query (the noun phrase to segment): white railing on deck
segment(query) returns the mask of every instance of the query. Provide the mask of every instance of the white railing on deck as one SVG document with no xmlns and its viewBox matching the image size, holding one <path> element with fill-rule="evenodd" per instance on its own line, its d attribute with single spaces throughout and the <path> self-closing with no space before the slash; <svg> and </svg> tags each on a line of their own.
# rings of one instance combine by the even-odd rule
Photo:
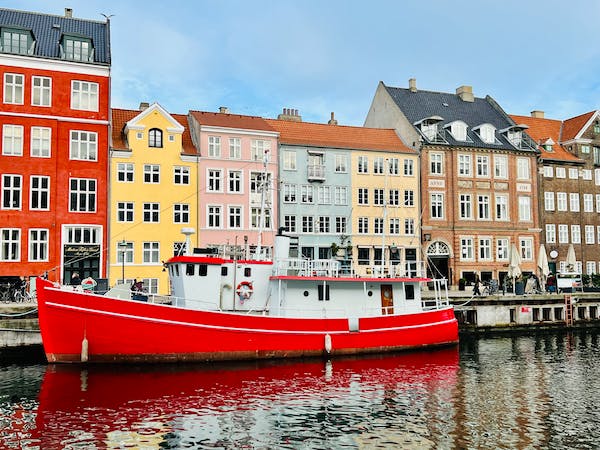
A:
<svg viewBox="0 0 600 450">
<path fill-rule="evenodd" d="M 277 259 L 274 265 L 274 275 L 281 275 L 314 276 L 319 276 L 336 277 L 340 276 L 340 262 L 332 259 L 322 260 L 313 260 L 294 258 L 287 259 Z"/>
<path fill-rule="evenodd" d="M 390 262 L 384 265 L 370 265 L 364 266 L 366 276 L 400 278 L 425 278 L 427 274 L 425 263 L 424 261 L 405 261 L 394 264 Z"/>
</svg>

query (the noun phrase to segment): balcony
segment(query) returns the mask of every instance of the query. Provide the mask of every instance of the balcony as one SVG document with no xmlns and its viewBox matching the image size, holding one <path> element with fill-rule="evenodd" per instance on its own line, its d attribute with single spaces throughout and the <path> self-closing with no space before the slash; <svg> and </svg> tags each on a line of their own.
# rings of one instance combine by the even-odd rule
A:
<svg viewBox="0 0 600 450">
<path fill-rule="evenodd" d="M 325 181 L 325 165 L 321 164 L 313 164 L 307 166 L 307 175 L 308 181 Z"/>
</svg>

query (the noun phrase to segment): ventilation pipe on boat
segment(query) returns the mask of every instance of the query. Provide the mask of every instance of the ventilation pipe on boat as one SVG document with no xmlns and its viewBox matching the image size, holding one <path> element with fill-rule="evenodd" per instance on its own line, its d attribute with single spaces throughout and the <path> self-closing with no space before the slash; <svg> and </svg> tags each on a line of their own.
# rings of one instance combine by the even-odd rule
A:
<svg viewBox="0 0 600 450">
<path fill-rule="evenodd" d="M 195 229 L 193 228 L 185 227 L 181 229 L 181 233 L 185 235 L 185 255 L 191 255 L 191 240 L 190 236 L 195 233 Z"/>
<path fill-rule="evenodd" d="M 290 237 L 283 234 L 285 227 L 280 227 L 276 236 L 275 235 L 274 250 L 274 260 L 277 262 L 289 258 L 290 242 Z M 277 264 L 274 266 L 277 267 Z"/>
</svg>

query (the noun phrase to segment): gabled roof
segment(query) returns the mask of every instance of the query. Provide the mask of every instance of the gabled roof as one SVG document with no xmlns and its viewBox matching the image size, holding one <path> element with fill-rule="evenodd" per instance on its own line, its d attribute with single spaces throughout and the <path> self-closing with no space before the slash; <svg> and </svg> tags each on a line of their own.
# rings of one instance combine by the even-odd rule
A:
<svg viewBox="0 0 600 450">
<path fill-rule="evenodd" d="M 267 119 L 268 123 L 281 134 L 279 138 L 281 144 L 312 146 L 316 147 L 369 150 L 390 151 L 406 153 L 416 153 L 416 151 L 406 146 L 400 139 L 393 129 L 384 129 L 334 125 L 271 119 Z"/>
<path fill-rule="evenodd" d="M 462 100 L 457 94 L 418 90 L 414 92 L 408 89 L 384 86 L 386 90 L 407 119 L 413 125 L 424 119 L 437 116 L 444 118 L 439 123 L 439 128 L 456 121 L 464 121 L 468 127 L 468 136 L 471 142 L 455 140 L 449 132 L 445 137 L 448 145 L 461 147 L 492 148 L 511 150 L 516 149 L 499 130 L 510 128 L 515 126 L 494 100 L 490 97 L 482 98 L 474 97 L 472 102 Z M 481 140 L 478 133 L 472 130 L 487 122 L 496 128 L 496 138 L 500 141 L 496 144 L 485 143 Z"/>
<path fill-rule="evenodd" d="M 129 110 L 113 108 L 112 111 L 112 149 L 117 150 L 131 151 L 126 141 L 126 137 L 124 133 L 124 129 L 127 123 L 142 113 L 140 110 Z M 171 114 L 169 115 L 185 128 L 182 135 L 182 154 L 192 156 L 196 156 L 197 152 L 192 142 L 191 136 L 190 134 L 187 115 L 177 114 Z"/>
<path fill-rule="evenodd" d="M 0 27 L 14 27 L 31 31 L 36 42 L 33 55 L 35 57 L 59 59 L 60 55 L 58 44 L 64 34 L 85 37 L 91 39 L 94 47 L 94 64 L 111 64 L 110 50 L 109 21 L 104 22 L 33 12 L 20 11 L 0 8 Z"/>
<path fill-rule="evenodd" d="M 253 116 L 214 112 L 195 111 L 191 110 L 190 113 L 201 126 L 209 126 L 247 130 L 262 131 L 274 133 L 275 131 L 267 122 L 264 118 Z"/>
<path fill-rule="evenodd" d="M 552 119 L 542 118 L 538 118 L 527 116 L 512 115 L 510 116 L 515 122 L 524 124 L 529 126 L 528 133 L 533 140 L 538 144 L 542 159 L 570 162 L 582 163 L 585 162 L 568 151 L 559 143 L 561 140 L 561 129 L 563 125 L 561 121 Z M 547 151 L 542 145 L 549 139 L 554 140 L 553 151 Z"/>
<path fill-rule="evenodd" d="M 594 115 L 596 115 L 597 111 L 592 111 L 587 113 L 568 119 L 564 121 L 563 132 L 561 138 L 562 141 L 566 141 L 578 138 L 585 129 L 587 124 Z"/>
</svg>

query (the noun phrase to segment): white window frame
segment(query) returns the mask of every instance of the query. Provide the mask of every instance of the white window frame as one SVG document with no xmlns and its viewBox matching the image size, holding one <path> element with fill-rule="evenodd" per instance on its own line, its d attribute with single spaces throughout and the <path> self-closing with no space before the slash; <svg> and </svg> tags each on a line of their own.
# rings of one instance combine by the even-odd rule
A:
<svg viewBox="0 0 600 450">
<path fill-rule="evenodd" d="M 21 210 L 23 201 L 23 179 L 21 175 L 13 174 L 2 174 L 1 181 L 1 192 L 2 198 L 1 209 L 6 210 Z"/>
<path fill-rule="evenodd" d="M 126 201 L 118 201 L 117 204 L 117 223 L 130 223 L 134 221 L 135 215 L 135 207 L 134 202 Z"/>
<path fill-rule="evenodd" d="M 571 224 L 571 242 L 574 244 L 581 244 L 581 229 L 579 224 Z"/>
<path fill-rule="evenodd" d="M 160 184 L 160 165 L 156 164 L 144 164 L 143 168 L 144 184 Z"/>
<path fill-rule="evenodd" d="M 561 244 L 568 244 L 569 242 L 569 232 L 568 225 L 566 224 L 558 224 L 558 243 Z"/>
<path fill-rule="evenodd" d="M 98 161 L 98 134 L 94 132 L 82 130 L 70 130 L 70 136 L 69 159 L 73 160 L 94 161 Z"/>
<path fill-rule="evenodd" d="M 521 257 L 522 261 L 533 261 L 533 237 L 520 237 L 519 242 Z"/>
<path fill-rule="evenodd" d="M 33 106 L 48 107 L 52 107 L 52 78 L 48 77 L 38 76 L 32 76 L 32 88 L 31 103 Z"/>
<path fill-rule="evenodd" d="M 549 244 L 555 244 L 557 239 L 556 232 L 556 225 L 554 224 L 546 224 L 545 227 L 546 243 Z"/>
<path fill-rule="evenodd" d="M 31 133 L 30 156 L 38 158 L 50 158 L 51 156 L 52 128 L 46 127 L 31 126 Z"/>
<path fill-rule="evenodd" d="M 142 257 L 142 264 L 147 265 L 155 265 L 160 264 L 160 242 L 156 241 L 147 241 L 143 242 Z"/>
<path fill-rule="evenodd" d="M 507 261 L 509 258 L 509 239 L 507 238 L 497 238 L 496 241 L 496 259 L 499 261 Z"/>
<path fill-rule="evenodd" d="M 238 137 L 230 137 L 229 140 L 229 158 L 238 160 L 241 159 L 241 139 Z"/>
<path fill-rule="evenodd" d="M 17 262 L 21 260 L 21 229 L 17 228 L 0 228 L 0 261 L 5 262 Z"/>
<path fill-rule="evenodd" d="M 508 157 L 501 155 L 494 155 L 494 177 L 498 179 L 508 179 Z"/>
<path fill-rule="evenodd" d="M 530 222 L 532 219 L 531 202 L 531 198 L 528 196 L 519 196 L 518 199 L 519 221 Z"/>
<path fill-rule="evenodd" d="M 430 206 L 429 210 L 430 214 L 430 218 L 434 220 L 443 220 L 445 217 L 445 212 L 444 208 L 445 202 L 445 196 L 443 192 L 431 192 L 429 197 L 430 201 Z"/>
<path fill-rule="evenodd" d="M 143 223 L 160 223 L 160 203 L 156 202 L 144 202 L 143 205 Z"/>
<path fill-rule="evenodd" d="M 33 262 L 45 262 L 49 261 L 49 230 L 42 228 L 29 228 L 28 247 L 28 261 Z"/>
<path fill-rule="evenodd" d="M 462 193 L 458 195 L 459 201 L 459 219 L 464 220 L 472 220 L 473 218 L 472 198 L 472 194 L 468 193 Z"/>
<path fill-rule="evenodd" d="M 240 170 L 228 170 L 227 192 L 230 193 L 240 194 L 243 193 L 243 172 Z"/>
<path fill-rule="evenodd" d="M 206 206 L 206 229 L 222 229 L 222 216 L 223 206 L 215 204 L 210 204 Z"/>
<path fill-rule="evenodd" d="M 35 175 L 30 175 L 30 183 L 29 210 L 50 211 L 50 187 L 51 179 L 49 176 Z M 38 206 L 40 204 L 43 206 Z"/>
<path fill-rule="evenodd" d="M 495 221 L 508 221 L 510 216 L 509 213 L 508 198 L 508 194 L 495 194 Z"/>
<path fill-rule="evenodd" d="M 2 128 L 3 137 L 2 138 L 2 156 L 23 156 L 23 148 L 24 128 L 22 125 L 4 124 Z"/>
<path fill-rule="evenodd" d="M 221 137 L 219 136 L 208 136 L 208 155 L 206 156 L 213 158 L 220 158 L 221 156 Z"/>
<path fill-rule="evenodd" d="M 595 242 L 595 229 L 594 225 L 585 225 L 584 229 L 585 239 L 585 243 L 588 244 L 594 244 Z"/>
<path fill-rule="evenodd" d="M 95 112 L 99 111 L 99 83 L 77 80 L 71 80 L 71 101 L 70 105 L 71 109 L 76 110 L 95 111 Z"/>
<path fill-rule="evenodd" d="M 490 159 L 488 155 L 476 155 L 476 177 L 481 178 L 490 178 Z"/>
<path fill-rule="evenodd" d="M 531 174 L 530 159 L 528 158 L 517 158 L 517 180 L 531 180 Z"/>
<path fill-rule="evenodd" d="M 207 168 L 206 171 L 206 181 L 207 183 L 206 188 L 206 192 L 219 193 L 223 193 L 223 184 L 222 180 L 223 174 L 223 169 Z"/>
<path fill-rule="evenodd" d="M 175 203 L 173 206 L 173 224 L 190 224 L 190 205 L 185 203 Z"/>
<path fill-rule="evenodd" d="M 25 78 L 23 74 L 7 73 L 4 74 L 3 91 L 3 103 L 8 104 L 24 105 L 24 100 Z"/>
<path fill-rule="evenodd" d="M 335 173 L 346 173 L 347 171 L 347 160 L 346 155 L 340 154 L 336 154 L 335 157 Z"/>
<path fill-rule="evenodd" d="M 244 224 L 243 217 L 243 205 L 227 205 L 227 225 L 228 229 L 242 229 Z M 231 223 L 233 218 L 233 224 Z"/>
<path fill-rule="evenodd" d="M 472 177 L 472 171 L 471 154 L 460 154 L 459 152 L 457 160 L 457 171 L 458 177 Z"/>
<path fill-rule="evenodd" d="M 580 210 L 580 200 L 579 193 L 569 193 L 569 207 L 571 212 L 579 212 Z"/>
<path fill-rule="evenodd" d="M 189 166 L 175 166 L 173 174 L 173 183 L 176 185 L 189 185 L 190 183 L 191 172 Z"/>
<path fill-rule="evenodd" d="M 297 161 L 296 152 L 291 150 L 283 150 L 282 152 L 283 168 L 285 170 L 292 171 L 296 171 L 297 169 Z"/>
<path fill-rule="evenodd" d="M 134 183 L 134 163 L 117 163 L 117 182 L 122 183 Z M 124 178 L 121 180 L 120 178 Z"/>
<path fill-rule="evenodd" d="M 558 192 L 557 191 L 556 196 L 557 204 L 556 202 L 557 210 L 558 211 L 568 211 L 567 194 L 566 192 Z"/>
<path fill-rule="evenodd" d="M 460 237 L 460 261 L 475 261 L 474 252 L 474 241 L 473 237 L 466 237 L 462 236 L 464 237 Z"/>
<path fill-rule="evenodd" d="M 555 193 L 546 191 L 545 193 L 544 191 L 544 207 L 545 211 L 554 211 L 555 209 Z"/>
<path fill-rule="evenodd" d="M 430 166 L 430 172 L 429 170 L 430 175 L 443 175 L 443 153 L 435 153 L 433 152 L 429 154 Z"/>
<path fill-rule="evenodd" d="M 492 238 L 489 236 L 481 236 L 478 238 L 479 244 L 479 252 L 478 256 L 480 261 L 493 261 L 492 248 Z"/>
</svg>

